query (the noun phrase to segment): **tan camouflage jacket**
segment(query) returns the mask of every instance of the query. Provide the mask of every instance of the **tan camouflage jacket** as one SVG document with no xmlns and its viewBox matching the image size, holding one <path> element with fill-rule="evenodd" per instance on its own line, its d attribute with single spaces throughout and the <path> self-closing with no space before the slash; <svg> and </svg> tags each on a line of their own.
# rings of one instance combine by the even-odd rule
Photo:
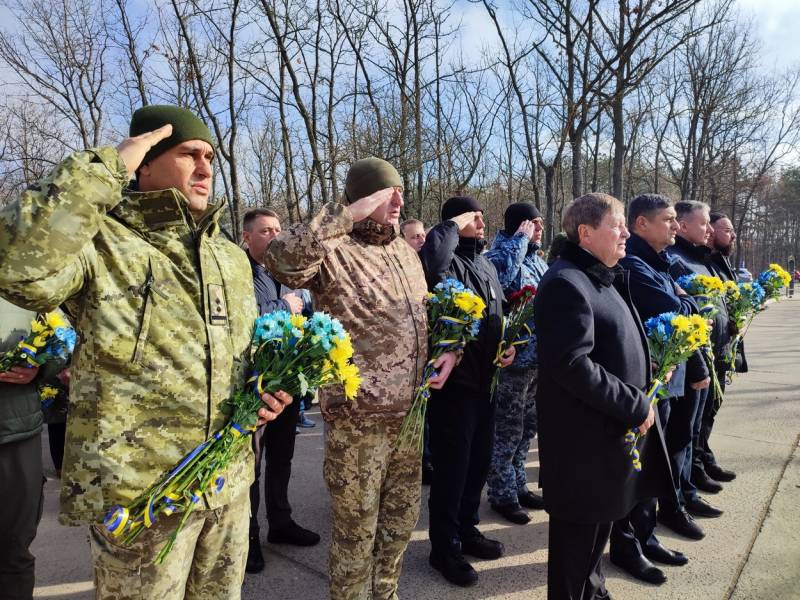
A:
<svg viewBox="0 0 800 600">
<path fill-rule="evenodd" d="M 24 192 L 19 200 L 0 211 L 0 294 L 31 310 L 50 310 L 64 302 L 74 316 L 79 339 L 74 356 L 61 501 L 61 523 L 74 524 L 100 519 L 112 505 L 128 503 L 226 421 L 218 406 L 244 378 L 243 362 L 256 312 L 250 265 L 243 251 L 219 234 L 219 207 L 214 208 L 196 225 L 184 197 L 175 190 L 147 193 L 122 191 L 129 177 L 115 149 L 101 148 L 71 155 L 40 182 Z M 208 507 L 219 507 L 245 491 L 253 479 L 252 453 L 245 453 L 228 471 L 222 494 L 205 496 Z"/>
<path fill-rule="evenodd" d="M 332 386 L 320 392 L 323 415 L 328 420 L 342 416 L 402 416 L 410 406 L 427 357 L 427 319 L 423 301 L 427 290 L 423 271 L 417 254 L 398 234 L 398 227 L 382 226 L 368 220 L 354 224 L 349 209 L 340 203 L 327 204 L 309 223 L 293 226 L 274 239 L 267 248 L 265 260 L 268 269 L 279 281 L 293 288 L 309 288 L 313 295 L 315 307 L 337 318 L 351 335 L 354 349 L 354 360 L 361 372 L 363 383 L 354 402 L 348 402 L 339 386 Z"/>
</svg>

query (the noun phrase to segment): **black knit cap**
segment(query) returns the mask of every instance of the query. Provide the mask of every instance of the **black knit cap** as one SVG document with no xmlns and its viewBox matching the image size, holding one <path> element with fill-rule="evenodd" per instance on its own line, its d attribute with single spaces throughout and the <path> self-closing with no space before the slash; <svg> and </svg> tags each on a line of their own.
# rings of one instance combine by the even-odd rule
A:
<svg viewBox="0 0 800 600">
<path fill-rule="evenodd" d="M 468 212 L 483 212 L 483 209 L 476 199 L 469 196 L 455 196 L 450 198 L 442 205 L 441 214 L 441 220 L 444 221 Z"/>
<path fill-rule="evenodd" d="M 130 122 L 129 136 L 134 137 L 158 129 L 164 125 L 171 124 L 173 128 L 171 136 L 161 141 L 149 150 L 142 161 L 143 164 L 147 163 L 173 147 L 190 140 L 201 140 L 210 144 L 213 148 L 215 144 L 209 129 L 197 116 L 187 109 L 172 105 L 148 105 L 135 111 Z"/>
<path fill-rule="evenodd" d="M 522 222 L 526 220 L 533 220 L 541 217 L 541 214 L 534 204 L 527 202 L 517 202 L 508 206 L 504 215 L 504 233 L 508 236 L 514 235 Z"/>
</svg>

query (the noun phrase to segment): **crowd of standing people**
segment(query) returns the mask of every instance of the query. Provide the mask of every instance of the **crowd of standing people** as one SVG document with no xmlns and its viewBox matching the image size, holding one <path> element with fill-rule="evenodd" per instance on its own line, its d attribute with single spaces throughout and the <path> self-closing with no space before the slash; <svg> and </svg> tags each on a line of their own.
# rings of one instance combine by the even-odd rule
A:
<svg viewBox="0 0 800 600">
<path fill-rule="evenodd" d="M 723 304 L 713 317 L 713 358 L 699 351 L 672 372 L 667 395 L 654 409 L 646 393 L 654 371 L 642 322 L 661 313 L 700 314 L 698 303 L 675 283 L 690 271 L 735 280 L 729 260 L 736 237 L 730 219 L 701 203 L 644 193 L 626 206 L 608 194 L 588 193 L 565 207 L 561 234 L 546 255 L 542 247 L 543 217 L 532 202 L 511 203 L 489 248 L 482 204 L 468 195 L 453 196 L 442 205 L 440 222 L 427 229 L 418 219 L 401 222 L 403 182 L 394 166 L 379 158 L 358 159 L 347 172 L 343 202 L 327 204 L 307 222 L 283 228 L 276 212 L 254 208 L 243 217 L 244 250 L 227 239 L 219 223 L 224 203 L 211 203 L 214 139 L 206 126 L 186 108 L 150 105 L 133 113 L 129 137 L 119 145 L 74 153 L 0 212 L 0 351 L 20 335 L 36 312 L 62 308 L 80 335 L 72 363 L 44 370 L 15 368 L 0 375 L 0 485 L 8 490 L 0 530 L 11 541 L 0 549 L 0 597 L 31 598 L 35 560 L 28 550 L 36 530 L 42 493 L 41 439 L 42 412 L 35 386 L 44 378 L 57 378 L 68 392 L 61 492 L 61 523 L 89 525 L 95 584 L 99 598 L 239 598 L 244 575 L 265 569 L 258 516 L 263 482 L 269 543 L 311 546 L 321 537 L 293 521 L 288 489 L 297 427 L 315 425 L 302 414 L 312 399 L 265 392 L 252 447 L 228 468 L 225 487 L 218 495 L 204 492 L 172 551 L 160 566 L 154 559 L 182 514 L 163 515 L 131 545 L 124 545 L 101 524 L 108 507 L 129 501 L 223 424 L 222 403 L 247 376 L 246 353 L 255 316 L 278 310 L 307 315 L 318 309 L 336 317 L 350 334 L 363 384 L 354 402 L 332 387 L 318 394 L 325 425 L 324 477 L 331 499 L 330 595 L 334 600 L 395 599 L 405 551 L 418 518 L 424 483 L 428 483 L 430 566 L 456 587 L 480 583 L 471 559 L 498 560 L 506 549 L 478 529 L 480 500 L 486 486 L 491 510 L 516 525 L 530 522 L 529 509 L 548 511 L 548 599 L 609 599 L 600 560 L 610 538 L 610 560 L 638 580 L 661 585 L 667 577 L 657 564 L 686 565 L 686 554 L 663 546 L 654 534 L 657 521 L 691 541 L 705 536 L 696 519 L 723 515 L 699 493 L 715 494 L 736 474 L 720 466 L 709 444 L 722 397 L 709 392 L 733 370 L 747 370 L 742 347 L 731 364 L 733 332 Z M 396 442 L 428 357 L 426 293 L 446 278 L 459 279 L 487 305 L 476 340 L 437 359 L 426 423 L 424 456 Z M 530 285 L 537 288 L 529 342 L 497 355 L 509 296 Z M 635 470 L 623 438 L 631 427 L 644 435 L 641 473 Z M 539 485 L 526 477 L 530 444 L 539 435 Z M 60 460 L 56 414 L 50 434 Z"/>
</svg>

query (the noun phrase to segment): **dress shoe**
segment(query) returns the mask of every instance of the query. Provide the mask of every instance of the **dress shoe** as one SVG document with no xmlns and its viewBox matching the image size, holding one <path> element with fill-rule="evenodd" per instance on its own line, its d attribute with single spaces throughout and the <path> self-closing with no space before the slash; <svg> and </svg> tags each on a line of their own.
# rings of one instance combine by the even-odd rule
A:
<svg viewBox="0 0 800 600">
<path fill-rule="evenodd" d="M 316 533 L 302 527 L 291 520 L 289 524 L 278 529 L 270 527 L 267 539 L 269 543 L 282 544 L 286 544 L 298 546 L 313 546 L 320 542 L 320 536 Z"/>
<path fill-rule="evenodd" d="M 477 583 L 479 576 L 475 570 L 464 557 L 460 551 L 453 550 L 445 553 L 432 551 L 429 557 L 429 561 L 430 565 L 441 573 L 447 581 L 461 587 L 468 587 Z"/>
<path fill-rule="evenodd" d="M 542 497 L 529 490 L 526 490 L 521 493 L 518 493 L 518 500 L 520 505 L 525 508 L 539 510 L 545 509 L 544 502 Z"/>
<path fill-rule="evenodd" d="M 702 540 L 705 536 L 703 530 L 685 510 L 683 509 L 675 512 L 667 513 L 663 511 L 659 511 L 657 517 L 658 521 L 676 533 L 692 540 Z"/>
<path fill-rule="evenodd" d="M 643 551 L 645 557 L 652 561 L 674 566 L 683 566 L 687 564 L 689 560 L 684 554 L 678 551 L 668 549 L 659 543 L 658 545 L 645 547 Z"/>
<path fill-rule="evenodd" d="M 499 559 L 504 554 L 504 545 L 498 541 L 489 539 L 479 533 L 461 539 L 462 552 L 468 555 L 487 560 L 492 560 Z"/>
<path fill-rule="evenodd" d="M 512 523 L 523 525 L 530 522 L 530 516 L 523 510 L 519 504 L 514 503 L 512 504 L 504 504 L 500 505 L 496 504 L 490 504 L 493 511 L 499 514 Z"/>
<path fill-rule="evenodd" d="M 631 558 L 627 557 L 624 559 L 611 554 L 610 559 L 612 563 L 633 577 L 641 581 L 652 584 L 660 585 L 666 582 L 667 578 L 664 572 L 649 561 L 646 557 L 639 555 Z"/>
<path fill-rule="evenodd" d="M 263 572 L 265 566 L 265 561 L 262 552 L 259 535 L 251 535 L 249 538 L 249 544 L 246 562 L 246 572 L 251 574 Z"/>
<path fill-rule="evenodd" d="M 312 428 L 316 426 L 316 423 L 312 420 L 305 416 L 304 411 L 299 414 L 297 426 L 301 428 Z"/>
<path fill-rule="evenodd" d="M 433 467 L 431 462 L 423 459 L 422 468 L 422 485 L 431 485 L 433 477 Z"/>
<path fill-rule="evenodd" d="M 720 482 L 730 482 L 736 478 L 736 473 L 732 471 L 724 469 L 715 463 L 705 466 L 705 473 L 714 480 Z"/>
<path fill-rule="evenodd" d="M 714 494 L 718 493 L 724 489 L 722 485 L 713 479 L 703 470 L 693 470 L 691 476 L 691 482 L 700 490 L 704 492 Z"/>
<path fill-rule="evenodd" d="M 715 518 L 722 516 L 723 511 L 711 505 L 700 497 L 697 497 L 686 502 L 686 509 L 688 513 L 694 517 Z"/>
</svg>

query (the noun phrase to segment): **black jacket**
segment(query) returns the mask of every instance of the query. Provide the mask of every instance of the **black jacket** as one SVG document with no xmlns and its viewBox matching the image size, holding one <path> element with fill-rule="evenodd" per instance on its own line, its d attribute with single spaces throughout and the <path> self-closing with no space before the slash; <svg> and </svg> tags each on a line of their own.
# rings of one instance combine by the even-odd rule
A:
<svg viewBox="0 0 800 600">
<path fill-rule="evenodd" d="M 626 255 L 619 263 L 630 272 L 630 288 L 632 300 L 643 322 L 652 317 L 665 312 L 673 312 L 685 315 L 695 314 L 700 311 L 694 299 L 687 295 L 678 295 L 676 287 L 670 273 L 671 260 L 666 251 L 658 253 L 644 240 L 633 232 L 626 244 Z M 698 350 L 687 362 L 685 377 L 682 377 L 678 369 L 673 375 L 673 379 L 670 383 L 670 390 L 681 390 L 674 395 L 683 396 L 683 378 L 692 383 L 704 380 L 709 374 L 705 362 Z"/>
<path fill-rule="evenodd" d="M 644 391 L 650 380 L 650 361 L 644 331 L 630 299 L 627 272 L 620 267 L 609 269 L 587 252 L 572 243 L 567 243 L 559 259 L 542 278 L 535 301 L 534 319 L 539 337 L 539 374 L 537 398 L 539 433 L 540 481 L 548 513 L 556 518 L 579 523 L 604 523 L 622 518 L 641 500 L 671 493 L 671 474 L 658 418 L 640 445 L 643 471 L 634 472 L 625 435 L 629 429 L 640 425 L 648 415 L 649 404 Z"/>
<path fill-rule="evenodd" d="M 725 281 L 731 281 L 736 282 L 737 278 L 732 266 L 727 257 L 719 252 L 711 252 L 711 258 L 712 266 L 719 277 Z M 744 373 L 748 372 L 748 367 L 744 347 L 744 342 L 741 338 L 738 343 L 735 367 L 735 372 Z"/>
<path fill-rule="evenodd" d="M 503 293 L 494 265 L 481 252 L 484 245 L 483 239 L 459 238 L 457 224 L 448 220 L 433 227 L 427 235 L 425 243 L 419 253 L 429 289 L 433 289 L 436 284 L 449 277 L 457 279 L 481 297 L 486 302 L 486 310 L 477 339 L 467 344 L 461 361 L 451 374 L 446 385 L 450 388 L 462 388 L 488 397 L 492 378 L 496 369 L 494 362 L 502 331 Z"/>
<path fill-rule="evenodd" d="M 681 236 L 677 236 L 675 245 L 668 248 L 667 253 L 676 259 L 671 263 L 670 272 L 675 279 L 683 275 L 694 273 L 711 276 L 720 276 L 712 261 L 710 248 L 703 245 L 694 245 Z M 714 323 L 711 334 L 712 345 L 717 365 L 724 364 L 725 356 L 728 352 L 731 339 L 728 314 L 724 301 L 720 300 L 714 305 L 719 309 L 713 318 Z"/>
</svg>

